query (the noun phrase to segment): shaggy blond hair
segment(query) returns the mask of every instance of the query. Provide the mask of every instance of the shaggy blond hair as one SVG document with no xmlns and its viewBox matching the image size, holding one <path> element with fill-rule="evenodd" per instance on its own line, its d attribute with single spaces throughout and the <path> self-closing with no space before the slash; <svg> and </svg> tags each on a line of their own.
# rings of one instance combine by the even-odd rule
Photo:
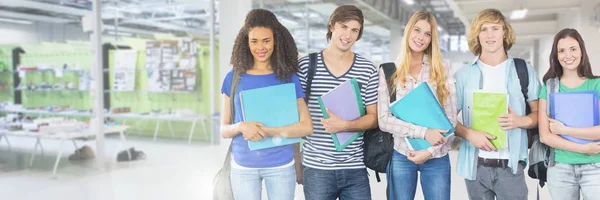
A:
<svg viewBox="0 0 600 200">
<path fill-rule="evenodd" d="M 481 55 L 482 49 L 481 45 L 479 41 L 479 34 L 481 33 L 481 29 L 482 25 L 486 23 L 502 24 L 504 32 L 503 41 L 504 50 L 507 51 L 510 49 L 515 42 L 516 38 L 515 33 L 512 27 L 503 14 L 499 10 L 495 9 L 485 9 L 477 14 L 477 15 L 473 20 L 471 24 L 469 32 L 467 36 L 468 42 L 469 47 L 472 53 L 477 56 Z"/>
</svg>

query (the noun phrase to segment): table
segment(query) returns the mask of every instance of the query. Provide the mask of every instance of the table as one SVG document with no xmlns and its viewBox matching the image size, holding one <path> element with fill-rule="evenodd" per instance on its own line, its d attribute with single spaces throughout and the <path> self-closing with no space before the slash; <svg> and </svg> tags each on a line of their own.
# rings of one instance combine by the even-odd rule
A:
<svg viewBox="0 0 600 200">
<path fill-rule="evenodd" d="M 97 136 L 88 129 L 82 131 L 76 132 L 70 132 L 52 133 L 54 134 L 36 132 L 26 131 L 24 130 L 12 131 L 4 129 L 0 129 L 0 135 L 6 136 L 27 137 L 32 137 L 36 138 L 36 142 L 30 160 L 30 166 L 32 166 L 35 158 L 35 154 L 39 146 L 43 155 L 43 148 L 41 143 L 41 139 L 49 139 L 60 140 L 60 146 L 58 155 L 57 155 L 53 169 L 53 175 L 55 178 L 60 159 L 63 152 L 63 148 L 65 141 L 71 141 L 76 149 L 78 149 L 77 145 L 75 141 L 78 140 L 94 140 Z M 121 142 L 120 142 L 117 148 L 115 159 L 115 161 L 120 149 L 125 145 L 126 141 L 124 132 L 130 127 L 127 126 L 105 126 L 103 133 L 104 135 L 119 133 Z M 126 152 L 129 154 L 129 151 Z"/>
<path fill-rule="evenodd" d="M 144 115 L 135 113 L 106 113 L 105 117 L 117 118 L 126 120 L 131 119 L 135 119 L 156 120 L 156 124 L 153 136 L 154 141 L 158 140 L 157 139 L 158 133 L 160 126 L 161 121 L 167 121 L 170 130 L 172 135 L 174 135 L 174 133 L 171 122 L 174 121 L 192 122 L 188 138 L 188 144 L 191 144 L 192 139 L 195 132 L 197 122 L 199 122 L 203 130 L 206 130 L 206 123 L 207 117 L 202 115 L 198 116 L 183 116 L 171 114 L 148 114 Z M 90 112 L 66 111 L 52 112 L 44 110 L 36 110 L 20 108 L 9 108 L 0 110 L 0 112 L 16 113 L 31 114 L 37 114 L 38 116 L 45 115 L 69 116 L 72 117 L 92 117 L 92 113 Z M 210 132 L 205 132 L 205 137 L 210 137 Z"/>
<path fill-rule="evenodd" d="M 158 134 L 158 131 L 160 127 L 160 121 L 167 121 L 170 130 L 172 135 L 174 134 L 171 122 L 174 121 L 192 122 L 192 126 L 191 126 L 188 138 L 188 144 L 191 144 L 197 122 L 200 122 L 203 130 L 206 130 L 206 120 L 207 120 L 205 116 L 200 116 L 188 117 L 177 115 L 162 115 L 152 114 L 144 115 L 133 113 L 124 113 L 120 114 L 107 114 L 106 117 L 118 118 L 127 120 L 128 119 L 134 119 L 157 120 L 154 133 L 153 138 L 156 142 Z M 205 132 L 207 136 L 209 136 L 209 132 Z"/>
</svg>

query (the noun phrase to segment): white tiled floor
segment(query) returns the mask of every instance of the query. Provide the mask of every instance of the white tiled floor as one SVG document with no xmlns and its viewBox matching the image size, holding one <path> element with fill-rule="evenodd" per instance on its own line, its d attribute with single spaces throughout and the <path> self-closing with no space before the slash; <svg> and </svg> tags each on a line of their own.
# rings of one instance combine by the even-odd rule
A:
<svg viewBox="0 0 600 200">
<path fill-rule="evenodd" d="M 0 144 L 0 199 L 7 200 L 89 200 L 131 200 L 135 199 L 154 200 L 164 200 L 211 199 L 213 177 L 222 164 L 228 141 L 221 145 L 210 145 L 200 143 L 189 145 L 183 141 L 173 141 L 165 139 L 159 139 L 156 143 L 144 138 L 129 138 L 128 146 L 132 146 L 147 153 L 147 160 L 124 163 L 110 164 L 110 169 L 104 170 L 98 170 L 93 162 L 70 162 L 65 158 L 75 150 L 71 144 L 66 149 L 66 153 L 58 170 L 58 178 L 52 179 L 51 170 L 59 143 L 55 141 L 42 141 L 46 151 L 44 156 L 38 154 L 33 168 L 27 165 L 35 140 L 27 138 L 10 138 L 14 151 L 9 152 L 3 140 Z M 467 199 L 464 180 L 453 172 L 452 177 L 452 200 L 462 200 Z M 385 182 L 379 183 L 375 182 L 375 176 L 371 176 L 371 185 L 374 200 L 385 200 Z M 112 155 L 119 140 L 110 137 L 106 142 L 107 155 Z M 535 180 L 528 179 L 529 193 L 529 199 L 535 199 Z M 303 199 L 302 187 L 298 186 L 296 192 L 296 199 Z M 541 199 L 550 199 L 546 187 L 541 192 Z M 456 152 L 451 152 L 451 162 L 454 167 L 456 159 Z M 418 189 L 416 199 L 423 199 L 420 189 Z M 88 144 L 93 147 L 95 142 L 81 143 Z"/>
</svg>

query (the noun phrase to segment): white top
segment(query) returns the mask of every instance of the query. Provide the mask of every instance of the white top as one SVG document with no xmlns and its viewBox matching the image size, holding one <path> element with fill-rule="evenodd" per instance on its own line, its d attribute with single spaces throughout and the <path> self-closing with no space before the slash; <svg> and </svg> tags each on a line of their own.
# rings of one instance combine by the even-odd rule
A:
<svg viewBox="0 0 600 200">
<path fill-rule="evenodd" d="M 503 62 L 495 66 L 491 66 L 484 63 L 480 60 L 477 63 L 480 68 L 482 72 L 483 86 L 483 90 L 488 92 L 492 92 L 507 93 L 506 82 L 506 70 L 508 63 L 508 59 Z M 496 152 L 491 151 L 491 152 L 480 150 L 479 153 L 479 157 L 493 159 L 509 159 L 509 153 L 508 142 L 505 142 L 505 149 L 500 149 Z M 506 140 L 508 141 L 508 134 Z"/>
</svg>

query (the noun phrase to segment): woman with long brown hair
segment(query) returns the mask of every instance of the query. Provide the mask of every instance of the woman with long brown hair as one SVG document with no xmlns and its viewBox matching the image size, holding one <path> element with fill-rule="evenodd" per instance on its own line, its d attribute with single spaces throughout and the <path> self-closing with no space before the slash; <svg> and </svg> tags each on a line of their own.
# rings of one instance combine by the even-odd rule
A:
<svg viewBox="0 0 600 200">
<path fill-rule="evenodd" d="M 548 118 L 549 114 L 546 108 L 548 104 L 547 100 L 550 92 L 562 92 L 593 91 L 600 95 L 600 79 L 593 75 L 592 69 L 583 39 L 576 29 L 563 29 L 555 36 L 550 57 L 550 67 L 543 78 L 544 84 L 540 92 L 539 111 L 538 117 L 540 138 L 541 142 L 553 148 L 554 154 L 554 166 L 548 166 L 547 178 L 550 194 L 553 199 L 568 200 L 579 200 L 582 193 L 584 199 L 598 199 L 597 193 L 600 189 L 600 147 L 600 143 L 596 142 L 581 144 L 571 141 L 559 136 L 559 134 L 589 140 L 600 140 L 600 126 L 581 128 L 567 127 L 559 121 Z M 548 88 L 557 88 L 559 91 L 548 91 Z"/>
</svg>

